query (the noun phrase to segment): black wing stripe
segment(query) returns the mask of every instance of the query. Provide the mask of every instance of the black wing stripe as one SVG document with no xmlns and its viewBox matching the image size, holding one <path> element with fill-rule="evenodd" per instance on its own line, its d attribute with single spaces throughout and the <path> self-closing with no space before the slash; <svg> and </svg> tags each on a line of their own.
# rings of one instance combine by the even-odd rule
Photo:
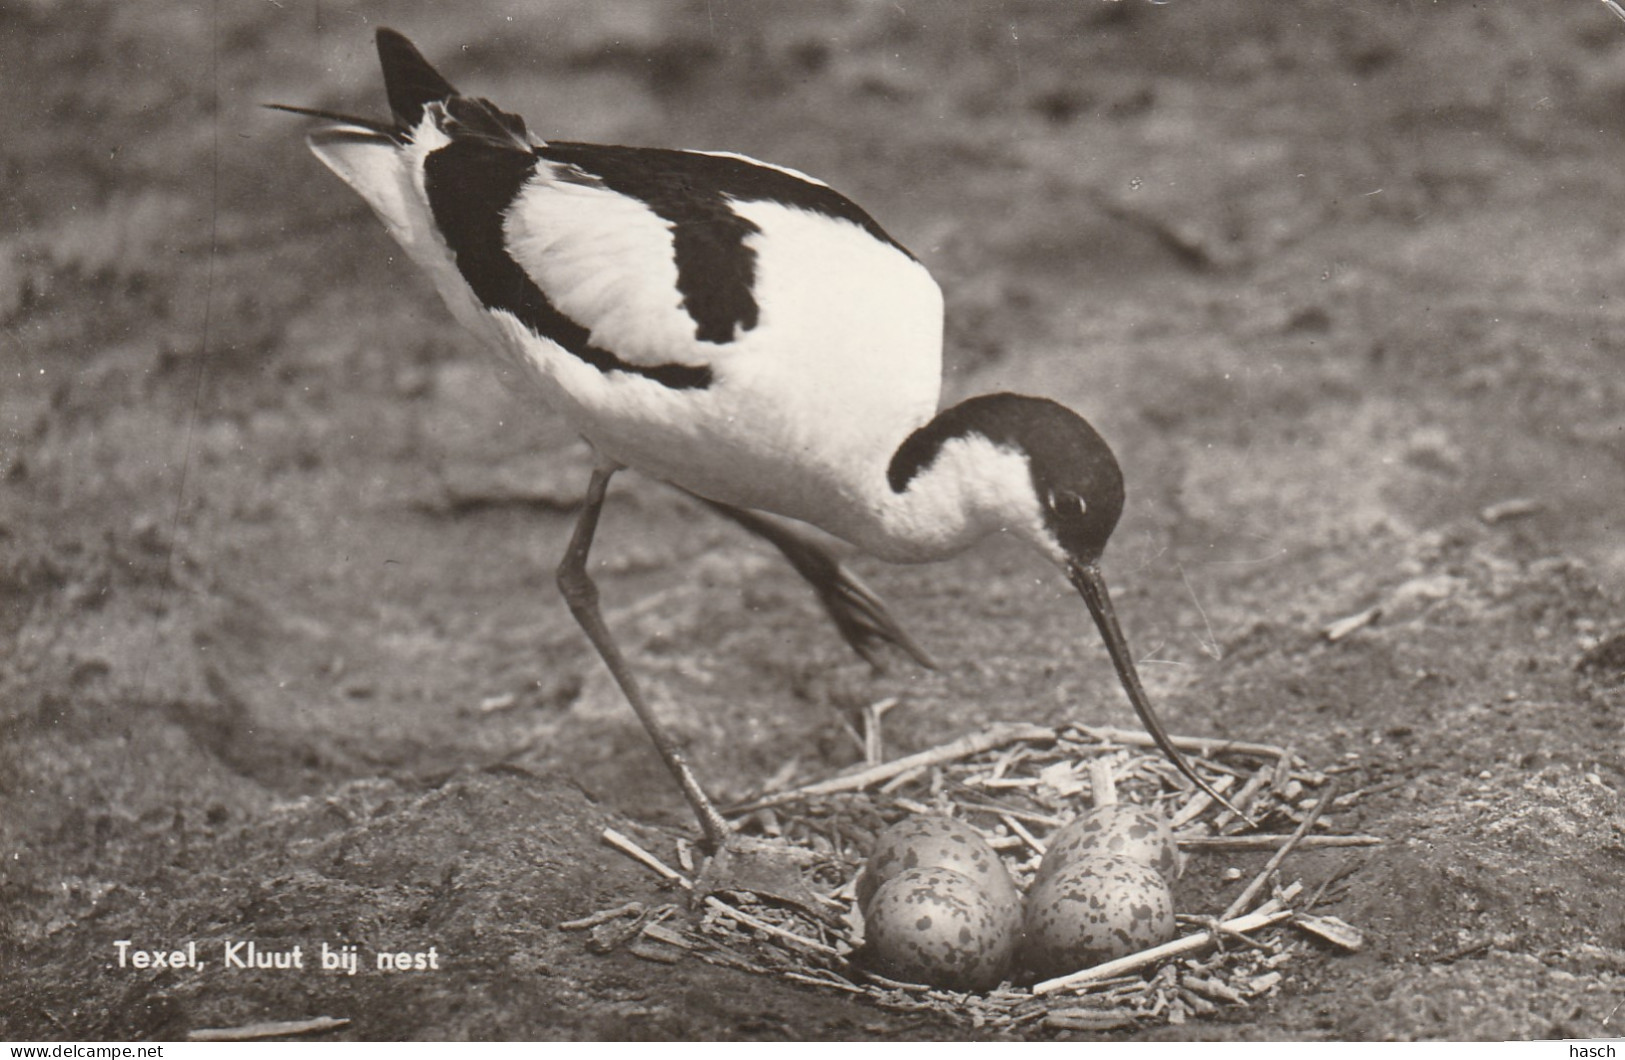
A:
<svg viewBox="0 0 1625 1060">
<path fill-rule="evenodd" d="M 599 371 L 633 373 L 674 389 L 704 389 L 713 382 L 710 367 L 675 363 L 651 366 L 628 364 L 613 353 L 591 343 L 590 331 L 556 308 L 507 250 L 503 228 L 504 215 L 537 165 L 537 155 L 479 138 L 456 141 L 429 154 L 425 160 L 425 186 L 434 219 L 453 253 L 457 268 L 484 306 L 508 311 L 533 332 L 551 341 Z"/>
</svg>

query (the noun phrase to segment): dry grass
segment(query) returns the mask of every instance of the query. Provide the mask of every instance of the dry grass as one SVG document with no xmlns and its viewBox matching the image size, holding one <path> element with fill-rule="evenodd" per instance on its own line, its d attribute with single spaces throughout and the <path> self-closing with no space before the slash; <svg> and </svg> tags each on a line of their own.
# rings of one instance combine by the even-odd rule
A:
<svg viewBox="0 0 1625 1060">
<path fill-rule="evenodd" d="M 1255 832 L 1186 783 L 1159 753 L 1146 753 L 1143 734 L 1069 726 L 1057 729 L 1004 725 L 885 766 L 866 768 L 807 789 L 764 797 L 743 814 L 740 827 L 800 847 L 816 863 L 816 908 L 802 908 L 740 892 L 706 897 L 697 915 L 683 915 L 677 905 L 620 907 L 561 927 L 589 931 L 588 946 L 602 952 L 624 945 L 640 957 L 668 964 L 689 957 L 861 996 L 880 1008 L 928 1012 L 977 1028 L 1012 1030 L 1034 1024 L 1056 1030 L 1104 1030 L 1183 1021 L 1267 997 L 1284 983 L 1293 959 L 1317 944 L 1348 952 L 1363 945 L 1357 928 L 1310 914 L 1327 888 L 1307 894 L 1301 880 L 1282 885 L 1281 862 L 1299 843 L 1377 844 L 1378 837 L 1337 835 L 1329 813 L 1339 806 L 1334 775 L 1312 768 L 1290 750 L 1266 745 L 1183 739 L 1197 769 L 1259 822 Z M 1050 835 L 1092 800 L 1103 768 L 1121 800 L 1156 807 L 1179 827 L 1176 836 L 1186 851 L 1234 844 L 1276 846 L 1277 854 L 1224 911 L 1188 911 L 1179 917 L 1187 932 L 1173 944 L 1043 983 L 1009 982 L 983 995 L 965 994 L 894 981 L 863 969 L 863 918 L 854 898 L 854 884 L 877 828 L 911 814 L 951 815 L 974 826 L 1002 855 L 1017 885 L 1029 884 Z M 669 880 L 691 889 L 690 879 L 617 833 L 605 838 Z M 1296 825 L 1291 835 L 1270 829 Z"/>
</svg>

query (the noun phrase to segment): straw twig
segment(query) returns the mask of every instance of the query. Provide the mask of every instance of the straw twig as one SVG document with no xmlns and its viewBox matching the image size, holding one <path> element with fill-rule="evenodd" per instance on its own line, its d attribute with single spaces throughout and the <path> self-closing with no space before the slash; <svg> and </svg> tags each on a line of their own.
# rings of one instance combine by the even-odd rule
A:
<svg viewBox="0 0 1625 1060">
<path fill-rule="evenodd" d="M 1256 850 L 1277 848 L 1294 841 L 1292 836 L 1272 834 L 1237 836 L 1175 835 L 1176 841 L 1181 848 L 1204 850 Z M 1296 840 L 1295 845 L 1304 848 L 1326 848 L 1359 847 L 1380 845 L 1386 841 L 1380 836 L 1364 834 L 1348 835 L 1306 835 Z"/>
<path fill-rule="evenodd" d="M 1263 869 L 1240 895 L 1236 898 L 1219 918 L 1223 922 L 1237 915 L 1249 905 L 1289 853 L 1299 844 L 1331 802 L 1339 780 L 1333 779 L 1294 833 L 1270 858 Z"/>
<path fill-rule="evenodd" d="M 558 925 L 559 929 L 565 931 L 585 930 L 624 916 L 641 916 L 645 909 L 641 902 L 633 901 L 614 908 L 604 909 L 579 919 L 563 922 Z"/>
<path fill-rule="evenodd" d="M 1249 809 L 1249 804 L 1263 787 L 1271 781 L 1276 767 L 1269 765 L 1264 765 L 1259 767 L 1245 783 L 1240 791 L 1232 798 L 1232 802 L 1238 807 L 1244 810 Z M 1215 817 L 1214 826 L 1221 828 L 1236 816 L 1228 809 L 1224 809 Z M 1284 758 L 1276 761 L 1284 761 Z"/>
<path fill-rule="evenodd" d="M 864 989 L 837 978 L 829 978 L 790 971 L 785 971 L 780 973 L 783 978 L 797 982 L 834 989 L 854 994 L 863 995 L 867 993 Z"/>
<path fill-rule="evenodd" d="M 1229 753 L 1275 758 L 1282 758 L 1288 753 L 1286 749 L 1272 745 L 1207 737 L 1172 736 L 1171 741 L 1177 749 L 1210 757 L 1216 754 Z M 1074 725 L 1076 731 L 1107 742 L 1136 747 L 1156 747 L 1154 739 L 1146 731 Z"/>
<path fill-rule="evenodd" d="M 1103 755 L 1090 760 L 1089 769 L 1092 803 L 1098 809 L 1115 805 L 1118 799 L 1112 765 L 1110 759 Z"/>
<path fill-rule="evenodd" d="M 1290 910 L 1277 909 L 1269 912 L 1260 911 L 1219 923 L 1216 930 L 1207 930 L 1077 972 L 1034 984 L 1033 993 L 1040 996 L 1145 967 L 1167 958 L 1193 952 L 1213 943 L 1223 934 L 1245 934 L 1282 921 L 1294 915 Z"/>
<path fill-rule="evenodd" d="M 1337 619 L 1324 625 L 1320 632 L 1327 641 L 1334 643 L 1343 639 L 1360 629 L 1373 624 L 1381 617 L 1383 610 L 1380 606 L 1374 606 L 1357 613 Z"/>
<path fill-rule="evenodd" d="M 883 782 L 908 771 L 927 768 L 955 761 L 1017 741 L 1046 741 L 1055 739 L 1055 729 L 1026 723 L 1001 723 L 934 748 L 878 765 L 861 769 L 788 791 L 764 796 L 733 808 L 730 812 L 736 814 L 816 796 L 863 789 Z"/>
<path fill-rule="evenodd" d="M 721 901 L 714 896 L 706 896 L 705 903 L 710 908 L 727 917 L 755 929 L 782 939 L 792 944 L 827 956 L 840 957 L 840 953 L 837 949 L 817 940 L 810 939 L 757 918 Z"/>
<path fill-rule="evenodd" d="M 188 1040 L 202 1042 L 243 1042 L 267 1038 L 300 1035 L 327 1031 L 344 1027 L 351 1021 L 347 1018 L 336 1018 L 323 1016 L 309 1019 L 285 1021 L 268 1021 L 228 1028 L 204 1028 L 191 1031 L 187 1036 Z"/>
<path fill-rule="evenodd" d="M 1176 829 L 1199 817 L 1215 804 L 1215 800 L 1207 792 L 1197 791 L 1185 807 L 1171 817 L 1170 826 Z M 1225 776 L 1217 779 L 1212 786 L 1222 795 L 1234 784 L 1234 777 Z"/>
<path fill-rule="evenodd" d="M 688 878 L 666 865 L 627 836 L 611 828 L 605 828 L 601 834 L 602 841 L 617 848 L 665 878 L 677 883 L 685 889 L 692 890 L 694 885 Z"/>
<path fill-rule="evenodd" d="M 1040 857 L 1044 854 L 1047 845 L 1035 837 L 1012 815 L 1005 813 L 999 813 L 1001 820 L 1019 840 Z"/>
</svg>

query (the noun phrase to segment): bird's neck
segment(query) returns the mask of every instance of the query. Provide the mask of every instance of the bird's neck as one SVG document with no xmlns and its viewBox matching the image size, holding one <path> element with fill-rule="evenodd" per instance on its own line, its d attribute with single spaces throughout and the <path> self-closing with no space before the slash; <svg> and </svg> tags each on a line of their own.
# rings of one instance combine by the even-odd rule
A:
<svg viewBox="0 0 1625 1060">
<path fill-rule="evenodd" d="M 1043 549 L 1051 539 L 1035 497 L 1028 460 L 1021 451 L 998 445 L 975 433 L 945 438 L 929 455 L 931 459 L 911 469 L 905 482 L 899 473 L 896 457 L 885 481 L 871 486 L 875 491 L 868 504 L 871 515 L 860 528 L 843 535 L 880 558 L 895 562 L 921 562 L 937 560 L 959 553 L 994 532 L 1009 532 Z"/>
</svg>

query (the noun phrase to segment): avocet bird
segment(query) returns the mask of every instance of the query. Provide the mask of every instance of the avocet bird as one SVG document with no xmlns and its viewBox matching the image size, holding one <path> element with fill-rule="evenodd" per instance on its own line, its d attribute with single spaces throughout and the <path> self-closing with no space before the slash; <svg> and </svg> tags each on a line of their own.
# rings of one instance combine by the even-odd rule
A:
<svg viewBox="0 0 1625 1060">
<path fill-rule="evenodd" d="M 887 642 L 930 665 L 876 598 L 818 545 L 759 512 L 810 522 L 886 561 L 943 560 L 1001 529 L 1021 537 L 1064 571 L 1093 615 L 1128 697 L 1158 746 L 1191 782 L 1224 803 L 1175 748 L 1147 701 L 1098 565 L 1124 505 L 1123 479 L 1112 450 L 1086 421 L 1052 400 L 1002 393 L 974 397 L 939 413 L 942 295 L 926 269 L 861 208 L 816 178 L 734 154 L 543 141 L 530 135 L 522 118 L 455 90 L 400 33 L 380 28 L 377 37 L 392 123 L 303 108 L 279 108 L 332 121 L 308 137 L 314 154 L 363 197 L 410 256 L 428 273 L 455 316 L 534 381 L 540 400 L 588 441 L 597 458 L 576 527 L 556 575 L 562 594 L 686 794 L 713 851 L 727 847 L 732 833 L 678 748 L 654 717 L 602 617 L 586 562 L 611 475 L 630 467 L 686 490 L 777 546 L 814 587 L 847 641 L 869 660 Z"/>
</svg>

